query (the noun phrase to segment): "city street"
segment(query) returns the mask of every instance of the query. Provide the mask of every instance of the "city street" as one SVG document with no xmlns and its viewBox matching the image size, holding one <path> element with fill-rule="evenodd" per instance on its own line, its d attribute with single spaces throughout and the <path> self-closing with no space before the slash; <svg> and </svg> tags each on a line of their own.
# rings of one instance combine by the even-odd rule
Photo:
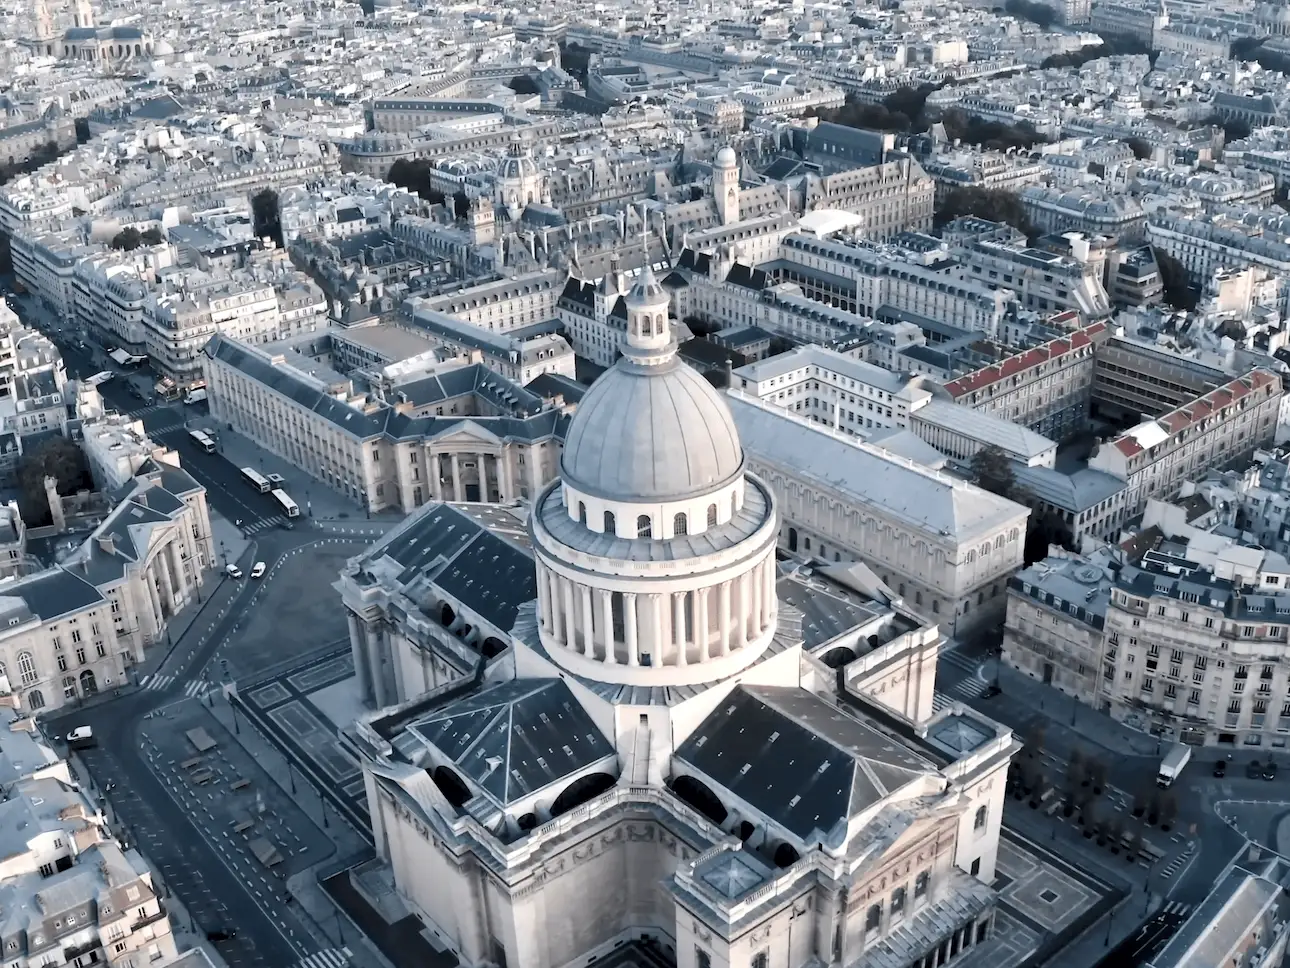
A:
<svg viewBox="0 0 1290 968">
<path fill-rule="evenodd" d="M 319 571 L 334 573 L 339 560 L 366 545 L 372 536 L 330 537 L 305 529 L 292 532 L 269 531 L 241 560 L 245 571 L 253 557 L 270 562 L 270 571 L 261 582 L 225 580 L 210 595 L 200 613 L 163 662 L 143 680 L 142 688 L 48 721 L 51 734 L 62 735 L 79 725 L 92 725 L 102 745 L 81 755 L 98 789 L 114 787 L 107 800 L 115 818 L 193 914 L 202 931 L 221 926 L 224 918 L 238 927 L 238 936 L 217 945 L 232 966 L 283 968 L 330 947 L 313 922 L 307 924 L 285 890 L 285 881 L 306 858 L 309 867 L 327 859 L 335 850 L 304 811 L 276 795 L 277 781 L 261 767 L 236 756 L 239 749 L 226 734 L 212 758 L 213 780 L 199 791 L 188 780 L 181 764 L 192 755 L 182 738 L 193 722 L 202 722 L 213 736 L 227 732 L 208 706 L 224 703 L 218 685 L 237 672 L 266 668 L 286 655 L 304 652 L 319 645 L 310 622 L 276 623 L 274 617 L 287 603 L 325 619 L 335 610 L 329 583 L 316 580 Z M 233 828 L 251 813 L 288 860 L 270 873 L 260 869 Z M 275 629 L 273 649 L 261 633 L 248 638 L 238 631 L 264 624 Z M 236 792 L 231 785 L 243 777 L 251 780 Z"/>
<path fill-rule="evenodd" d="M 1129 864 L 1084 837 L 1075 817 L 1066 817 L 1063 810 L 1033 809 L 1026 800 L 1009 799 L 1003 822 L 1035 839 L 1065 844 L 1064 857 L 1086 852 L 1090 863 L 1119 864 L 1122 878 L 1143 900 L 1137 908 L 1128 905 L 1116 917 L 1114 939 L 1126 935 L 1125 947 L 1115 949 L 1104 963 L 1107 968 L 1137 964 L 1132 952 L 1166 942 L 1189 911 L 1203 900 L 1216 880 L 1249 838 L 1275 847 L 1277 831 L 1290 836 L 1290 772 L 1282 771 L 1278 779 L 1246 778 L 1245 767 L 1249 759 L 1268 759 L 1268 754 L 1238 750 L 1225 777 L 1213 777 L 1215 761 L 1226 758 L 1227 751 L 1198 749 L 1172 789 L 1179 815 L 1167 833 L 1132 817 L 1135 798 L 1150 796 L 1160 761 L 1155 740 L 1127 728 L 1006 666 L 997 670 L 992 651 L 960 647 L 941 654 L 938 664 L 937 707 L 962 702 L 1009 726 L 1027 743 L 1043 738 L 1037 762 L 1048 782 L 1061 791 L 1072 753 L 1099 760 L 1107 769 L 1105 794 L 1099 799 L 1098 815 L 1133 831 L 1163 855 L 1153 863 Z"/>
</svg>

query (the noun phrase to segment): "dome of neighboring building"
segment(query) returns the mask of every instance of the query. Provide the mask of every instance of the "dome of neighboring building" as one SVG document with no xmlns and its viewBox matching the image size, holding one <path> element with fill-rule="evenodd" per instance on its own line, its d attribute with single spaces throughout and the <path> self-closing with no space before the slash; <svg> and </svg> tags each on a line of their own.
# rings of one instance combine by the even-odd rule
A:
<svg viewBox="0 0 1290 968">
<path fill-rule="evenodd" d="M 648 366 L 625 357 L 598 379 L 582 399 L 567 434 L 561 464 L 564 481 L 580 491 L 627 504 L 681 500 L 718 489 L 743 471 L 743 454 L 731 413 L 718 392 L 699 373 L 673 356 L 665 362 Z"/>
<path fill-rule="evenodd" d="M 499 179 L 516 180 L 537 177 L 538 171 L 535 163 L 519 140 L 515 140 L 511 144 L 506 155 L 499 164 L 496 174 Z"/>
<path fill-rule="evenodd" d="M 717 153 L 716 160 L 717 167 L 736 167 L 738 163 L 736 154 L 730 146 L 725 146 Z"/>
</svg>

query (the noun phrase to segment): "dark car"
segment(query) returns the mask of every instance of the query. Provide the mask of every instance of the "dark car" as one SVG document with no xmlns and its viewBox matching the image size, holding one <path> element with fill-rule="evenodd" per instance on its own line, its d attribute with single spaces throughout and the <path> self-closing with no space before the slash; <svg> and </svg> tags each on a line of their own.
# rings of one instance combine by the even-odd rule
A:
<svg viewBox="0 0 1290 968">
<path fill-rule="evenodd" d="M 1277 767 L 1274 761 L 1270 761 L 1265 764 L 1262 773 L 1262 778 L 1265 780 L 1272 780 L 1276 778 L 1277 772 Z"/>
<path fill-rule="evenodd" d="M 223 926 L 217 926 L 206 931 L 206 937 L 209 942 L 218 942 L 230 940 L 237 936 L 237 930 L 235 927 Z"/>
<path fill-rule="evenodd" d="M 1222 778 L 1226 776 L 1227 764 L 1227 760 L 1219 760 L 1215 762 L 1213 770 L 1213 776 L 1216 778 Z"/>
<path fill-rule="evenodd" d="M 1246 778 L 1251 779 L 1260 779 L 1263 775 L 1263 766 L 1258 760 L 1254 760 L 1247 765 L 1245 772 Z"/>
</svg>

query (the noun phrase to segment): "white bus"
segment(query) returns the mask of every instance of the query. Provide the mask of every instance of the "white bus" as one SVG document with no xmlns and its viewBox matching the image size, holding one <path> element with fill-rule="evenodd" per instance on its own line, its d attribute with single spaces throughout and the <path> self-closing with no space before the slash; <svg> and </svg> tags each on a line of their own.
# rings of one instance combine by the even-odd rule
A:
<svg viewBox="0 0 1290 968">
<path fill-rule="evenodd" d="M 216 449 L 215 443 L 210 437 L 200 430 L 190 430 L 189 435 L 195 446 L 207 453 L 214 453 Z"/>
<path fill-rule="evenodd" d="M 245 480 L 258 490 L 261 493 L 268 493 L 271 488 L 270 482 L 262 475 L 250 467 L 244 467 L 239 470 Z"/>
<path fill-rule="evenodd" d="M 280 489 L 273 489 L 270 494 L 282 508 L 288 518 L 293 518 L 298 517 L 300 512 L 297 504 L 288 496 L 286 492 Z"/>
</svg>

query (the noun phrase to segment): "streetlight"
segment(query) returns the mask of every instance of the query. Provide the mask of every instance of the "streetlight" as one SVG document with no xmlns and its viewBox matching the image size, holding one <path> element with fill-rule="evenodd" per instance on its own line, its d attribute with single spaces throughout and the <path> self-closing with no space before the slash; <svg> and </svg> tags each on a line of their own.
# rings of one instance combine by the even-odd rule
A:
<svg viewBox="0 0 1290 968">
<path fill-rule="evenodd" d="M 230 701 L 229 706 L 234 728 L 235 735 L 240 734 L 240 731 L 235 705 Z"/>
<path fill-rule="evenodd" d="M 1113 904 L 1108 916 L 1108 923 L 1106 936 L 1104 942 L 1104 947 L 1109 948 L 1116 909 Z"/>
<path fill-rule="evenodd" d="M 344 938 L 341 918 L 340 916 L 338 908 L 334 913 L 336 921 L 338 936 L 338 944 L 342 946 L 344 945 Z"/>
<path fill-rule="evenodd" d="M 294 780 L 294 774 L 292 770 L 290 759 L 285 759 L 286 764 L 286 768 L 288 775 L 290 787 L 290 791 L 293 795 L 296 794 L 296 786 Z"/>
</svg>

